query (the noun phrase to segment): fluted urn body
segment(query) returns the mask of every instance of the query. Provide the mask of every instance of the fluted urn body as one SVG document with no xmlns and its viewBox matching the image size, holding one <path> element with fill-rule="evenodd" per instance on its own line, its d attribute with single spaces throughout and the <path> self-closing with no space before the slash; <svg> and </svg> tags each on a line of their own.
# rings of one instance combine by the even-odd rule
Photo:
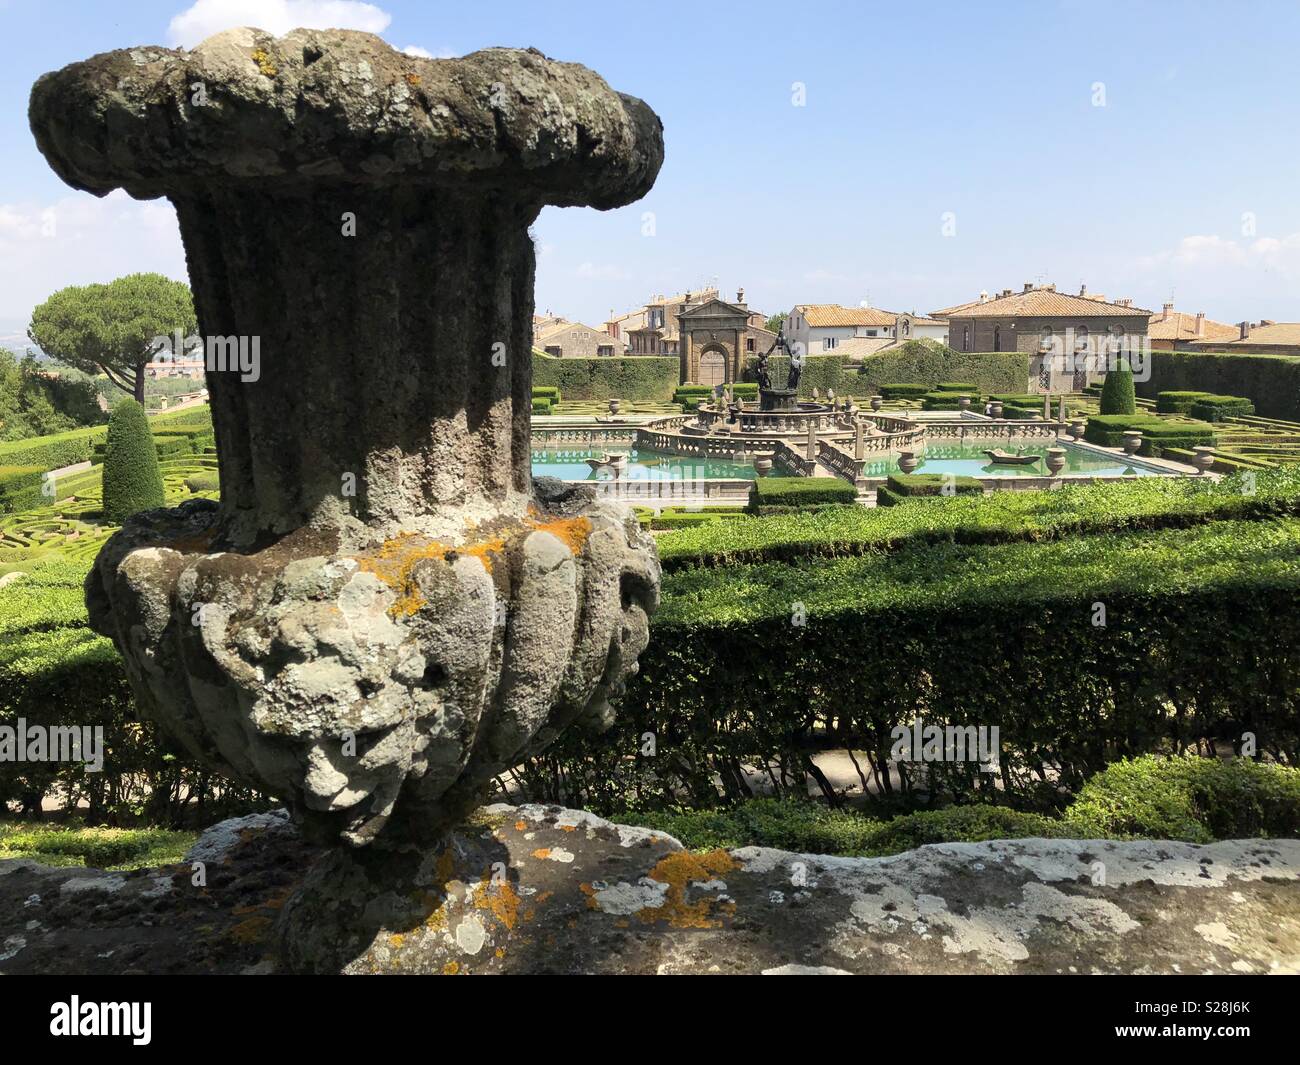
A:
<svg viewBox="0 0 1300 1065">
<path fill-rule="evenodd" d="M 213 37 L 191 51 L 143 48 L 107 53 L 41 78 L 32 93 L 31 124 L 42 152 L 65 181 L 101 196 L 118 187 L 139 198 L 167 196 L 177 208 L 200 323 L 221 473 L 221 498 L 134 516 L 103 550 L 86 584 L 92 625 L 117 643 L 143 710 L 209 764 L 285 799 L 316 837 L 355 844 L 437 838 L 480 799 L 490 779 L 580 720 L 599 725 L 648 638 L 648 618 L 658 601 L 659 570 L 653 547 L 627 512 L 580 489 L 531 479 L 529 436 L 534 255 L 528 228 L 544 204 L 618 207 L 646 193 L 662 164 L 662 127 L 645 103 L 612 91 L 595 73 L 527 51 L 492 48 L 457 60 L 425 60 L 399 53 L 368 33 L 299 30 L 280 38 L 244 28 Z M 256 364 L 220 355 L 255 351 Z"/>
</svg>

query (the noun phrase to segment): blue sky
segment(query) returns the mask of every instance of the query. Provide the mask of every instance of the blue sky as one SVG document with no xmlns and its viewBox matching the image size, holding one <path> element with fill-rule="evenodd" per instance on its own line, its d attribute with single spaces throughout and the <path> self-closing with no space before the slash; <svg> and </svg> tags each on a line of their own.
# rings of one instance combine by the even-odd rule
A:
<svg viewBox="0 0 1300 1065">
<path fill-rule="evenodd" d="M 155 0 L 111 4 L 84 0 L 0 0 L 0 31 L 9 45 L 0 76 L 0 262 L 0 338 L 22 333 L 32 306 L 56 288 L 150 269 L 185 278 L 184 262 L 170 206 L 115 197 L 100 201 L 62 186 L 36 151 L 26 121 L 27 92 L 38 74 L 97 52 L 144 43 L 192 43 L 210 30 L 251 23 L 279 33 L 293 24 L 345 25 L 379 32 L 392 43 L 443 57 L 494 45 L 535 46 L 552 57 L 588 64 L 621 91 L 643 97 L 665 121 L 666 161 L 657 185 L 643 202 L 614 212 L 547 208 L 539 220 L 538 307 L 600 325 L 609 311 L 716 278 L 727 296 L 743 285 L 750 304 L 771 313 L 799 302 L 871 303 L 889 309 L 927 311 L 1029 281 L 1097 291 L 1155 309 L 1172 294 L 1179 308 L 1222 320 L 1300 320 L 1300 91 L 1294 63 L 1300 41 L 1300 4 L 1045 0 L 1023 3 L 731 3 L 443 2 L 314 0 Z M 654 236 L 641 234 L 646 211 L 654 213 Z"/>
</svg>

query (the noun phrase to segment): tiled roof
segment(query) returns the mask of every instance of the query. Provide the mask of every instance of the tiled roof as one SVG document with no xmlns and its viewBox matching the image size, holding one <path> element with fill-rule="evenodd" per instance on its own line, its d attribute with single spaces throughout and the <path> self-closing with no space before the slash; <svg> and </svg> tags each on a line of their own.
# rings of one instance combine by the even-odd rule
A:
<svg viewBox="0 0 1300 1065">
<path fill-rule="evenodd" d="M 1249 335 L 1243 339 L 1237 339 L 1230 342 L 1216 342 L 1216 347 L 1231 348 L 1235 346 L 1248 347 L 1254 345 L 1292 346 L 1300 348 L 1300 323 L 1276 323 L 1256 327 L 1250 330 Z"/>
<path fill-rule="evenodd" d="M 849 308 L 833 304 L 799 305 L 798 308 L 810 327 L 893 326 L 897 318 L 897 314 L 873 308 Z"/>
<path fill-rule="evenodd" d="M 1183 312 L 1171 311 L 1167 317 L 1153 315 L 1149 322 L 1147 336 L 1154 340 L 1236 340 L 1239 336 L 1239 330 L 1237 326 L 1222 323 L 1205 318 L 1202 322 L 1202 333 L 1197 333 L 1197 316 Z"/>
<path fill-rule="evenodd" d="M 562 321 L 542 328 L 534 334 L 534 344 L 539 344 L 546 340 L 559 336 L 567 336 L 573 332 L 587 331 L 599 338 L 603 338 L 610 343 L 615 343 L 615 338 L 611 337 L 602 329 L 597 329 L 579 322 Z"/>
<path fill-rule="evenodd" d="M 1046 288 L 1038 288 L 989 299 L 983 303 L 978 302 L 947 312 L 947 318 L 977 318 L 1026 316 L 1041 317 L 1150 316 L 1150 310 L 1101 301 L 1085 296 L 1071 295 Z"/>
</svg>

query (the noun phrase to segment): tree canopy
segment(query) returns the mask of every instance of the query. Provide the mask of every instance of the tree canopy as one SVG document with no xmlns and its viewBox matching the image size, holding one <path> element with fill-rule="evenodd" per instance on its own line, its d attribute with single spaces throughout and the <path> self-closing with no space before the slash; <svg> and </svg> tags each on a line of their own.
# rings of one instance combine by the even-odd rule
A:
<svg viewBox="0 0 1300 1065">
<path fill-rule="evenodd" d="M 787 316 L 787 312 L 780 312 L 770 316 L 766 322 L 766 328 L 772 332 L 779 332 Z"/>
<path fill-rule="evenodd" d="M 144 403 L 144 368 L 156 352 L 155 338 L 173 335 L 179 328 L 183 337 L 197 332 L 197 322 L 189 286 L 155 273 L 137 273 L 107 283 L 67 287 L 56 292 L 34 310 L 27 335 L 48 355 L 85 373 L 104 373 L 112 383 L 133 396 L 137 402 Z"/>
</svg>

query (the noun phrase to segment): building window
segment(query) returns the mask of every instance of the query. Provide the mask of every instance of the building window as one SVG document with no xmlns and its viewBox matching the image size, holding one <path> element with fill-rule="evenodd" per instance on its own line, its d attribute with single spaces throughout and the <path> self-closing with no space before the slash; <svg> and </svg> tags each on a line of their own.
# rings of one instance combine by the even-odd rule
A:
<svg viewBox="0 0 1300 1065">
<path fill-rule="evenodd" d="M 963 327 L 962 338 L 962 351 L 970 351 L 970 344 L 969 327 Z"/>
<path fill-rule="evenodd" d="M 877 329 L 868 329 L 865 334 L 869 337 L 877 337 Z"/>
<path fill-rule="evenodd" d="M 993 348 L 994 352 L 1001 352 L 1001 345 L 1000 326 L 995 326 L 993 332 Z"/>
<path fill-rule="evenodd" d="M 562 357 L 562 349 L 557 345 L 547 345 L 545 349 L 546 353 L 554 357 Z"/>
<path fill-rule="evenodd" d="M 833 350 L 838 344 L 838 338 L 834 337 L 825 337 L 823 340 L 823 350 Z"/>
<path fill-rule="evenodd" d="M 746 340 L 746 352 L 755 352 L 755 342 L 753 337 L 747 337 Z"/>
</svg>

